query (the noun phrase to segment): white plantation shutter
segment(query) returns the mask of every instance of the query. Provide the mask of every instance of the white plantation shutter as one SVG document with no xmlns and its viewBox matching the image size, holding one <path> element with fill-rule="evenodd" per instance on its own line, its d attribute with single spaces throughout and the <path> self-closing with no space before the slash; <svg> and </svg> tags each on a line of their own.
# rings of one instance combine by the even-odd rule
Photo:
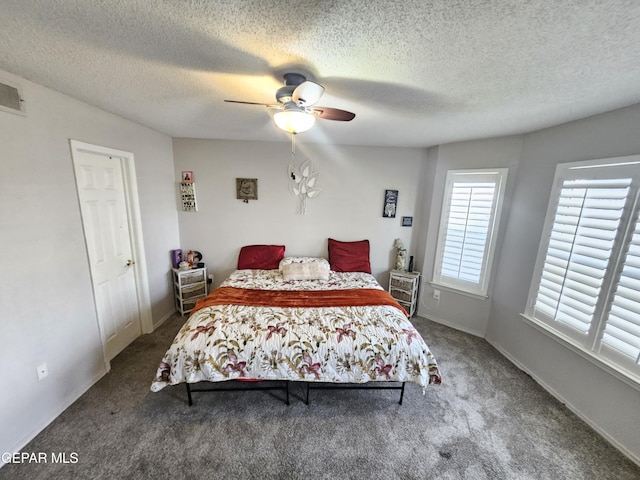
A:
<svg viewBox="0 0 640 480">
<path fill-rule="evenodd" d="M 465 182 L 455 182 L 453 186 L 446 233 L 442 266 L 442 275 L 475 283 L 479 283 L 480 281 L 492 214 L 492 209 L 495 197 L 495 183 Z"/>
<path fill-rule="evenodd" d="M 602 351 L 603 355 L 614 358 L 619 354 L 624 357 L 620 360 L 635 366 L 640 365 L 640 219 L 638 219 L 631 237 L 622 272 L 618 282 L 608 315 L 602 341 L 603 346 Z"/>
<path fill-rule="evenodd" d="M 563 341 L 585 353 L 598 364 L 636 383 L 640 382 L 640 155 L 559 165 L 556 172 L 556 186 L 552 194 L 527 307 L 524 316 L 531 321 L 544 326 L 546 331 L 557 336 Z"/>
<path fill-rule="evenodd" d="M 561 323 L 586 336 L 589 330 L 603 282 L 606 269 L 612 254 L 614 243 L 632 179 L 614 179 L 610 180 L 565 180 L 559 195 L 558 204 L 551 230 L 549 244 L 542 271 L 542 276 L 536 300 L 534 315 Z"/>
<path fill-rule="evenodd" d="M 493 252 L 494 242 L 494 227 L 497 223 L 505 184 L 506 169 L 494 169 L 496 170 L 450 171 L 447 176 L 433 282 L 471 293 L 482 295 L 486 294 L 489 276 L 488 271 Z"/>
</svg>

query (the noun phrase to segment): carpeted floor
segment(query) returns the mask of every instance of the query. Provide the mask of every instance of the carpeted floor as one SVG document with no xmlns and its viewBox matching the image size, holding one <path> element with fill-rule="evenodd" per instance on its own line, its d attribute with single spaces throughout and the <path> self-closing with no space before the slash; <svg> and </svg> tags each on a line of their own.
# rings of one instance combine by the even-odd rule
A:
<svg viewBox="0 0 640 480">
<path fill-rule="evenodd" d="M 418 318 L 412 319 L 441 365 L 445 384 L 428 388 L 424 397 L 420 386 L 408 384 L 403 405 L 398 405 L 398 391 L 311 391 L 311 405 L 304 405 L 301 385 L 292 386 L 291 406 L 284 405 L 282 392 L 235 392 L 194 395 L 194 407 L 186 406 L 186 389 L 181 385 L 153 393 L 148 389 L 158 364 L 184 319 L 175 315 L 153 334 L 141 337 L 112 361 L 112 370 L 23 449 L 28 452 L 64 452 L 69 460 L 78 462 L 65 464 L 9 464 L 0 470 L 0 479 L 291 479 L 581 479 L 640 479 L 640 467 L 631 462 L 482 339 Z"/>
</svg>

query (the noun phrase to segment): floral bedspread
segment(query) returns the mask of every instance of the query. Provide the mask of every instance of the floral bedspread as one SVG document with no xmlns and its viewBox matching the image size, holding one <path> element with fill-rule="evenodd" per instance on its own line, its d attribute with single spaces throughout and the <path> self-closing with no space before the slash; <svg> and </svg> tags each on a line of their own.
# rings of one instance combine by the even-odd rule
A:
<svg viewBox="0 0 640 480">
<path fill-rule="evenodd" d="M 424 387 L 430 383 L 441 383 L 441 378 L 437 363 L 425 342 L 404 314 L 394 306 L 326 307 L 303 308 L 283 307 L 262 307 L 242 305 L 218 305 L 201 308 L 193 313 L 178 333 L 159 366 L 151 387 L 156 392 L 169 385 L 207 381 L 213 382 L 240 379 L 252 379 L 352 383 L 365 383 L 371 381 L 411 381 Z M 220 286 L 265 290 L 308 290 L 369 288 L 382 289 L 373 276 L 365 273 L 331 273 L 328 281 L 285 281 L 278 270 L 237 270 Z"/>
</svg>

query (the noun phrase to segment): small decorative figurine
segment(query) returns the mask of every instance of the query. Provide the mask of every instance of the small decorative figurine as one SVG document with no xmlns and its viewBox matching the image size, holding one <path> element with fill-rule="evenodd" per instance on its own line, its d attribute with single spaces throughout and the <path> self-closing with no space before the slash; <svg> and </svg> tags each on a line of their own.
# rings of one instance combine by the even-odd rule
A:
<svg viewBox="0 0 640 480">
<path fill-rule="evenodd" d="M 402 239 L 398 238 L 394 242 L 394 246 L 397 250 L 396 262 L 395 269 L 401 271 L 406 271 L 406 250 L 403 245 Z"/>
</svg>

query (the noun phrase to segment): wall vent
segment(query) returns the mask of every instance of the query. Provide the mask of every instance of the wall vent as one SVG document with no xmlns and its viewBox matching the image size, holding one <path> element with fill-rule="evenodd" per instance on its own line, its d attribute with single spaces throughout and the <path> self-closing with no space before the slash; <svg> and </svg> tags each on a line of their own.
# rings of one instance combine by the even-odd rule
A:
<svg viewBox="0 0 640 480">
<path fill-rule="evenodd" d="M 4 111 L 21 115 L 25 115 L 24 103 L 19 86 L 7 83 L 3 80 L 0 80 L 0 111 Z"/>
</svg>

